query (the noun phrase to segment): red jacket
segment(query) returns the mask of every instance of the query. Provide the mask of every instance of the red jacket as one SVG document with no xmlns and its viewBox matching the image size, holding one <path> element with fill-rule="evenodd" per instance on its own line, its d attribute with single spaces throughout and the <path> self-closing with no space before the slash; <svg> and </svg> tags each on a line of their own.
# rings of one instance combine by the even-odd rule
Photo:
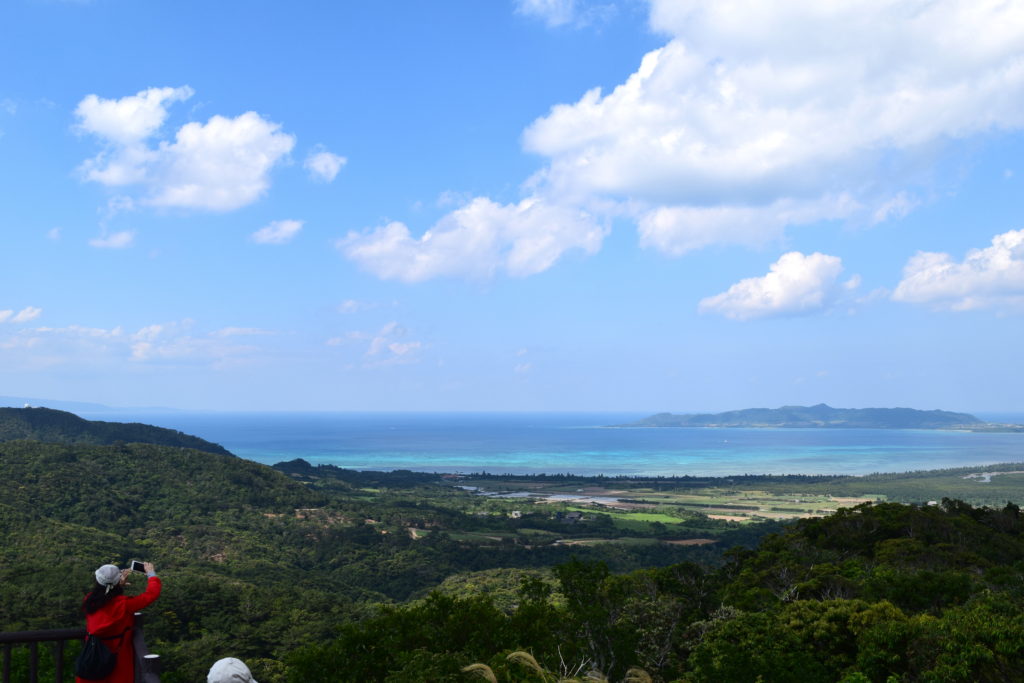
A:
<svg viewBox="0 0 1024 683">
<path fill-rule="evenodd" d="M 134 669 L 132 635 L 131 629 L 134 624 L 134 613 L 146 607 L 157 599 L 161 591 L 161 581 L 157 576 L 148 577 L 146 589 L 141 595 L 130 597 L 122 595 L 113 598 L 97 611 L 86 615 L 86 631 L 103 637 L 116 636 L 104 642 L 113 652 L 117 653 L 117 664 L 114 670 L 102 683 L 134 683 Z M 76 683 L 98 683 L 86 681 L 76 677 Z"/>
</svg>

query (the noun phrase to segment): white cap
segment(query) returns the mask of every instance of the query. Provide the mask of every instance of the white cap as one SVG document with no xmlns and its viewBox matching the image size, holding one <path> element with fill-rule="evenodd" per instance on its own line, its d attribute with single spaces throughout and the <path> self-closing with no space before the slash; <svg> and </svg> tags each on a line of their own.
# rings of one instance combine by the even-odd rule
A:
<svg viewBox="0 0 1024 683">
<path fill-rule="evenodd" d="M 250 670 L 241 660 L 231 657 L 227 657 L 219 660 L 213 664 L 208 674 L 207 683 L 257 683 L 252 677 Z"/>
<path fill-rule="evenodd" d="M 121 579 L 121 571 L 117 566 L 110 564 L 106 564 L 97 569 L 94 574 L 97 582 L 101 585 L 106 587 L 106 593 L 119 584 Z"/>
</svg>

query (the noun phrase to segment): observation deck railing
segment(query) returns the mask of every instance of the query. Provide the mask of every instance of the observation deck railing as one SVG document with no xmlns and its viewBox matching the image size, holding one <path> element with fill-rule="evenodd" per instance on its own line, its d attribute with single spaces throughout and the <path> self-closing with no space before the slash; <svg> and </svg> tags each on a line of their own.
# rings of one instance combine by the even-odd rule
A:
<svg viewBox="0 0 1024 683">
<path fill-rule="evenodd" d="M 12 632 L 0 632 L 0 648 L 2 655 L 0 666 L 0 683 L 39 683 L 39 643 L 50 643 L 53 654 L 55 683 L 64 683 L 73 680 L 73 671 L 64 666 L 64 653 L 66 644 L 70 641 L 83 640 L 87 634 L 85 628 L 58 629 Z M 135 683 L 159 683 L 160 664 L 159 655 L 151 654 L 146 645 L 142 628 L 144 617 L 143 612 L 136 612 L 132 638 L 134 653 Z M 13 681 L 11 677 L 13 649 L 18 646 L 28 647 L 27 681 Z"/>
</svg>

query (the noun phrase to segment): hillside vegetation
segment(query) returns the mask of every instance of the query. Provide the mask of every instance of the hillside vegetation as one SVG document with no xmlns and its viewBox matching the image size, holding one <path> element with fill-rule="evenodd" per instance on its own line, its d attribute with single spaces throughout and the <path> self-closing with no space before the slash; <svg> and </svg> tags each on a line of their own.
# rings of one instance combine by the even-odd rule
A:
<svg viewBox="0 0 1024 683">
<path fill-rule="evenodd" d="M 70 412 L 39 407 L 19 408 L 0 407 L 0 441 L 29 440 L 54 443 L 107 445 L 122 442 L 135 442 L 194 449 L 226 455 L 231 454 L 219 445 L 179 431 L 138 423 L 123 423 L 86 420 Z"/>
<path fill-rule="evenodd" d="M 670 498 L 700 485 L 718 490 L 749 486 L 781 493 L 799 488 L 858 486 L 855 477 L 741 477 L 728 480 L 654 479 L 635 481 L 557 476 L 529 478 L 523 483 L 579 492 L 613 484 L 637 500 L 617 510 L 572 501 L 538 502 L 474 494 L 437 475 L 409 472 L 356 472 L 295 461 L 272 468 L 226 455 L 145 443 L 90 445 L 18 440 L 0 444 L 0 630 L 20 630 L 80 626 L 79 603 L 98 564 L 136 559 L 154 560 L 165 583 L 164 595 L 148 610 L 147 643 L 163 657 L 164 683 L 202 680 L 211 662 L 228 654 L 246 659 L 260 683 L 308 683 L 346 681 L 474 681 L 462 668 L 472 664 L 501 682 L 576 679 L 593 670 L 621 682 L 641 668 L 655 681 L 719 682 L 1024 681 L 1024 519 L 1013 502 L 979 508 L 948 497 L 936 506 L 873 502 L 790 523 L 717 521 Z M 934 495 L 929 480 L 979 491 L 989 484 L 951 472 L 874 478 L 860 485 Z M 512 485 L 511 478 L 493 477 L 475 482 Z M 14 660 L 15 679 L 25 663 L 22 652 Z M 1000 483 L 989 495 L 1016 490 Z M 990 473 L 993 482 L 1020 475 Z"/>
<path fill-rule="evenodd" d="M 895 504 L 865 504 L 822 519 L 800 521 L 780 535 L 770 537 L 757 549 L 732 552 L 726 565 L 714 569 L 686 563 L 614 576 L 603 563 L 572 561 L 554 568 L 561 599 L 549 600 L 550 587 L 538 580 L 524 580 L 516 609 L 502 612 L 485 596 L 459 598 L 438 594 L 421 603 L 393 609 L 357 623 L 346 624 L 333 642 L 308 646 L 288 657 L 295 680 L 329 681 L 333 672 L 343 671 L 346 680 L 465 681 L 459 668 L 469 662 L 485 663 L 499 680 L 545 680 L 507 656 L 513 651 L 530 650 L 542 669 L 563 673 L 596 669 L 619 681 L 634 667 L 641 667 L 656 681 L 833 683 L 916 681 L 1024 681 L 1024 520 L 1015 504 L 996 510 L 947 501 L 940 506 L 918 507 Z"/>
<path fill-rule="evenodd" d="M 136 558 L 155 561 L 166 586 L 146 628 L 148 643 L 164 660 L 166 683 L 200 680 L 215 655 L 229 653 L 259 662 L 258 681 L 284 681 L 286 656 L 301 646 L 329 641 L 344 624 L 354 623 L 383 607 L 425 596 L 431 588 L 456 575 L 502 568 L 543 569 L 576 557 L 605 563 L 617 573 L 690 560 L 718 564 L 724 549 L 737 543 L 756 541 L 757 534 L 725 523 L 704 524 L 718 531 L 721 542 L 713 547 L 672 546 L 650 537 L 645 543 L 576 547 L 556 542 L 564 538 L 599 538 L 613 530 L 605 518 L 594 515 L 569 527 L 551 509 L 510 519 L 502 502 L 491 502 L 442 483 L 439 477 L 406 472 L 365 474 L 326 470 L 304 482 L 269 467 L 229 456 L 149 444 L 94 446 L 16 441 L 0 444 L 0 630 L 19 630 L 80 626 L 79 605 L 97 565 Z"/>
</svg>

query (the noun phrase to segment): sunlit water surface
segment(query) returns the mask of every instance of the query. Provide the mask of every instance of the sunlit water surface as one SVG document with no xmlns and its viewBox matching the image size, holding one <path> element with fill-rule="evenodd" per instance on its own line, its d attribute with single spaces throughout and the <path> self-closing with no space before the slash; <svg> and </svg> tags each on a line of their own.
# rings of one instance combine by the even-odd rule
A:
<svg viewBox="0 0 1024 683">
<path fill-rule="evenodd" d="M 91 419 L 144 422 L 183 431 L 220 444 L 238 456 L 268 465 L 300 457 L 314 464 L 330 464 L 353 469 L 510 473 L 561 473 L 623 475 L 859 474 L 945 468 L 1024 461 L 1024 433 L 980 433 L 926 430 L 821 429 L 608 429 L 645 416 L 629 413 L 174 413 L 83 415 Z"/>
</svg>

